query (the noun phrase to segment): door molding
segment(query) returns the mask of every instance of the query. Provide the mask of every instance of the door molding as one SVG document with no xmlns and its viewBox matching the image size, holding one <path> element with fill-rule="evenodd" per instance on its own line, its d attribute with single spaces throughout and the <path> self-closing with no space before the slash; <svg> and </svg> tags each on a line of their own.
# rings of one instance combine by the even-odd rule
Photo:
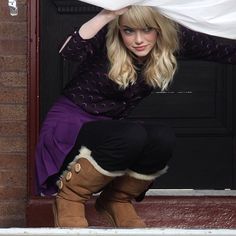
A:
<svg viewBox="0 0 236 236">
<path fill-rule="evenodd" d="M 87 4 L 83 2 L 72 0 L 53 0 L 53 1 L 57 8 L 58 13 L 77 13 L 94 13 L 98 12 L 101 8 L 97 7 L 93 5 Z"/>
<path fill-rule="evenodd" d="M 39 133 L 39 82 L 40 78 L 39 69 L 40 65 L 39 60 L 40 56 L 39 47 L 39 43 L 40 37 L 39 32 L 39 0 L 28 0 L 28 54 L 29 64 L 28 70 L 27 93 L 28 98 L 27 109 L 27 176 L 27 197 L 26 220 L 27 226 L 47 226 L 48 217 L 50 216 L 50 221 L 52 216 L 51 206 L 53 198 L 44 198 L 35 195 L 34 183 L 35 177 L 34 158 L 36 145 Z M 186 213 L 190 219 L 191 224 L 184 226 L 188 227 L 200 226 L 207 228 L 210 226 L 203 223 L 199 225 L 199 221 L 195 220 L 199 217 L 198 212 L 198 204 L 194 204 L 200 202 L 207 198 L 199 196 L 186 196 L 182 197 L 174 196 L 164 196 L 159 198 L 160 203 L 163 204 L 167 200 L 172 202 L 169 205 L 171 213 L 179 209 L 179 204 L 181 203 L 183 209 L 189 208 L 190 212 L 195 212 L 195 214 Z M 232 202 L 232 206 L 235 206 L 236 196 L 223 197 L 209 196 L 207 203 L 202 202 L 203 206 L 205 203 L 204 211 L 206 215 L 213 213 L 214 203 L 211 208 L 207 207 L 209 205 L 209 201 L 220 203 L 226 201 Z M 226 214 L 223 217 L 218 219 L 218 225 L 221 225 L 227 228 L 226 222 L 226 218 L 231 216 Z M 168 213 L 166 216 L 166 222 L 163 221 L 161 226 L 165 226 L 168 220 Z M 235 221 L 230 225 L 228 225 L 229 228 L 236 227 L 236 223 Z M 171 227 L 178 227 L 178 225 L 173 221 Z M 189 200 L 192 204 L 190 209 L 189 207 Z M 142 208 L 142 202 L 139 207 Z M 181 213 L 179 219 L 181 218 Z"/>
<path fill-rule="evenodd" d="M 34 163 L 35 147 L 37 142 L 39 131 L 39 49 L 39 0 L 28 0 L 28 55 L 29 61 L 27 88 L 27 98 L 28 96 L 27 111 L 27 155 L 28 159 L 27 164 L 27 172 L 28 182 L 27 180 L 28 198 L 29 198 L 35 195 L 34 192 L 34 174 L 35 172 Z"/>
</svg>

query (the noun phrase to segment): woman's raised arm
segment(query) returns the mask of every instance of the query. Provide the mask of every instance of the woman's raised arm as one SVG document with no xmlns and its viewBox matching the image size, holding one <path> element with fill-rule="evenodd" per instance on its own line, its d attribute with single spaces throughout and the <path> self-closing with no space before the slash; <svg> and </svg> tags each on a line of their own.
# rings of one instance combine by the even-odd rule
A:
<svg viewBox="0 0 236 236">
<path fill-rule="evenodd" d="M 84 24 L 83 24 L 79 30 L 79 32 L 80 36 L 84 39 L 89 39 L 95 36 L 97 33 L 99 31 L 107 24 L 112 20 L 115 19 L 116 16 L 121 15 L 128 10 L 128 8 L 124 8 L 116 11 L 111 11 L 103 9 L 103 10 L 94 17 Z"/>
</svg>

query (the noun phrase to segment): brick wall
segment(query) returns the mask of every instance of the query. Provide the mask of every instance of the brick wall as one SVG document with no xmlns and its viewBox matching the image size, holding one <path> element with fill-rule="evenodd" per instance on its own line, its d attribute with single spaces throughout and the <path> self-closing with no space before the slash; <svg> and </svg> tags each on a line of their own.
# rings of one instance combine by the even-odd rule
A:
<svg viewBox="0 0 236 236">
<path fill-rule="evenodd" d="M 24 226 L 25 222 L 26 185 L 26 174 L 27 170 L 26 165 L 27 129 L 26 119 L 27 111 L 26 101 L 27 87 L 27 4 L 27 0 L 18 0 L 19 15 L 14 17 L 9 15 L 8 0 L 0 0 L 0 227 L 19 227 Z"/>
</svg>

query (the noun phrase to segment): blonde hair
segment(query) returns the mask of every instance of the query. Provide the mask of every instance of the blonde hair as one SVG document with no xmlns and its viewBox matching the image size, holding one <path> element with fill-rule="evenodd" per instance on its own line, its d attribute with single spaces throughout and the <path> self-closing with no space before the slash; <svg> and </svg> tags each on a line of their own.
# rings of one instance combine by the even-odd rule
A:
<svg viewBox="0 0 236 236">
<path fill-rule="evenodd" d="M 162 15 L 155 9 L 151 7 L 141 6 L 131 6 L 131 8 L 123 15 L 125 18 L 129 26 L 133 28 L 144 28 L 148 27 L 155 28 L 159 33 L 156 44 L 149 54 L 144 66 L 143 75 L 146 83 L 155 88 L 158 87 L 162 90 L 167 89 L 168 85 L 172 79 L 177 67 L 176 59 L 174 53 L 178 48 L 179 43 L 178 40 L 177 25 L 172 21 Z M 133 64 L 134 56 L 124 45 L 119 31 L 119 27 L 120 15 L 116 19 L 109 23 L 106 41 L 108 56 L 110 63 L 109 78 L 118 84 L 121 88 L 125 88 L 130 84 L 134 84 L 137 78 L 137 75 L 135 65 Z"/>
</svg>

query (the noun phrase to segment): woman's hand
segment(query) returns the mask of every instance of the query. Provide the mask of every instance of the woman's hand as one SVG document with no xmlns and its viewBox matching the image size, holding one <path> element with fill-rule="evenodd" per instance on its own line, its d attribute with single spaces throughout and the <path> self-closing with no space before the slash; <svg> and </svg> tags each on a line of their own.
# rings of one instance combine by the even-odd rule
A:
<svg viewBox="0 0 236 236">
<path fill-rule="evenodd" d="M 126 8 L 122 8 L 118 10 L 114 11 L 113 11 L 116 16 L 122 15 L 129 10 L 130 7 L 124 7 Z"/>
<path fill-rule="evenodd" d="M 122 8 L 118 10 L 114 10 L 114 11 L 103 9 L 100 13 L 107 16 L 109 19 L 109 20 L 113 20 L 114 19 L 118 16 L 122 15 L 129 10 L 130 7 L 126 7 Z"/>
<path fill-rule="evenodd" d="M 100 12 L 94 17 L 84 24 L 81 27 L 79 31 L 80 36 L 84 39 L 89 39 L 95 36 L 98 31 L 105 25 L 114 19 L 118 16 L 124 14 L 129 8 L 130 7 L 126 7 L 121 9 L 113 11 L 112 11 L 104 9 Z"/>
</svg>

